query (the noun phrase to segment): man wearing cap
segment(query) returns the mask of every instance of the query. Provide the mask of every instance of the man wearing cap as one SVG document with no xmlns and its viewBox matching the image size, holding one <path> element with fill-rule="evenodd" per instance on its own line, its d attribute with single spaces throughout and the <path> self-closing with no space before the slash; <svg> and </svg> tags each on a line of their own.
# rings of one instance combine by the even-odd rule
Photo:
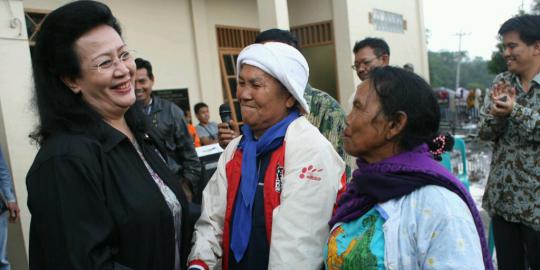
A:
<svg viewBox="0 0 540 270">
<path fill-rule="evenodd" d="M 222 269 L 226 270 L 255 269 L 322 269 L 322 250 L 329 231 L 328 224 L 338 192 L 342 189 L 341 182 L 344 178 L 345 165 L 333 147 L 305 117 L 310 110 L 303 96 L 309 73 L 307 62 L 297 49 L 282 43 L 270 42 L 263 44 L 254 44 L 245 48 L 238 57 L 237 66 L 239 71 L 237 93 L 244 122 L 243 135 L 230 142 L 219 160 L 217 170 L 204 191 L 202 213 L 195 226 L 192 251 L 189 257 L 189 269 Z"/>
</svg>

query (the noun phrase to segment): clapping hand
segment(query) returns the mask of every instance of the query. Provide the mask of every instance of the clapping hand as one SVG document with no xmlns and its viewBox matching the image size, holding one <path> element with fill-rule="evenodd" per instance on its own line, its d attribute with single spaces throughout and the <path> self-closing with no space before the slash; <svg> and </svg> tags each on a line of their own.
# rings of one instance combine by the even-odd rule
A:
<svg viewBox="0 0 540 270">
<path fill-rule="evenodd" d="M 491 100 L 492 104 L 490 112 L 493 116 L 498 117 L 508 117 L 512 111 L 515 103 L 516 97 L 516 92 L 515 88 L 511 86 L 507 83 L 503 81 L 497 83 L 492 87 L 491 96 Z"/>
</svg>

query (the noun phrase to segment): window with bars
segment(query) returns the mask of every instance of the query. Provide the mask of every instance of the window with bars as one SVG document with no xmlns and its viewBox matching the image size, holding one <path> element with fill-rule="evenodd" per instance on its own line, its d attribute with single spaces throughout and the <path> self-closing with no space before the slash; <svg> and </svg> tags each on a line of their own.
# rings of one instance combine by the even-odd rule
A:
<svg viewBox="0 0 540 270">
<path fill-rule="evenodd" d="M 231 108 L 233 119 L 240 124 L 242 121 L 239 104 L 236 95 L 237 77 L 238 71 L 236 67 L 237 58 L 240 52 L 244 47 L 254 43 L 255 39 L 259 32 L 259 29 L 249 28 L 245 28 L 225 26 L 217 26 L 216 28 L 218 45 L 221 75 L 225 100 Z"/>
<path fill-rule="evenodd" d="M 334 44 L 334 40 L 333 31 L 332 21 L 324 21 L 311 24 L 303 25 L 299 26 L 291 27 L 291 32 L 297 37 L 300 48 L 304 48 L 311 47 Z"/>
</svg>

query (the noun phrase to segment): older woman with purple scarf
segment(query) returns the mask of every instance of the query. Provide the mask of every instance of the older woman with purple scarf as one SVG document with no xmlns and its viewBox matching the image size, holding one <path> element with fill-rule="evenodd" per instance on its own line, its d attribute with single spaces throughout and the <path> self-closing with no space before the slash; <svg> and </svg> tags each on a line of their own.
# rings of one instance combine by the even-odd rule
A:
<svg viewBox="0 0 540 270">
<path fill-rule="evenodd" d="M 346 119 L 347 127 L 344 132 L 344 146 L 347 153 L 357 157 L 358 169 L 354 172 L 352 181 L 338 203 L 339 207 L 330 222 L 331 230 L 324 252 L 326 269 L 333 270 L 364 269 L 412 269 L 493 269 L 484 234 L 483 226 L 477 209 L 470 195 L 459 181 L 435 160 L 444 152 L 452 148 L 453 138 L 438 134 L 440 115 L 438 104 L 430 86 L 421 78 L 413 73 L 394 67 L 373 69 L 369 79 L 363 82 L 357 89 L 352 110 Z"/>
</svg>

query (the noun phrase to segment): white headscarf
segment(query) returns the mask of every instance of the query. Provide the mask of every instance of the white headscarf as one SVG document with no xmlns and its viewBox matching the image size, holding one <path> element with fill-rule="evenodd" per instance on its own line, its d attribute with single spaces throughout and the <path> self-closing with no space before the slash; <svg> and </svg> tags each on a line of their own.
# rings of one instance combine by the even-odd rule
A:
<svg viewBox="0 0 540 270">
<path fill-rule="evenodd" d="M 309 113 L 309 107 L 304 97 L 304 92 L 307 85 L 309 74 L 309 68 L 306 60 L 300 52 L 292 46 L 278 42 L 268 42 L 263 44 L 253 44 L 243 49 L 238 57 L 237 64 L 237 70 L 240 71 L 242 64 L 246 64 L 254 66 L 262 70 L 282 83 L 298 102 L 305 112 Z"/>
</svg>

